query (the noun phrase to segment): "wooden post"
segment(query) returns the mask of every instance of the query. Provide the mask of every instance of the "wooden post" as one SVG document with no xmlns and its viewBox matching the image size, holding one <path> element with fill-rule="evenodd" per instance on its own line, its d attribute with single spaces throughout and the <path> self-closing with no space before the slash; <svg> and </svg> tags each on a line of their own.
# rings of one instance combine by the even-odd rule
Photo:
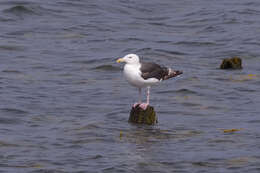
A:
<svg viewBox="0 0 260 173">
<path fill-rule="evenodd" d="M 223 60 L 221 66 L 220 64 L 220 69 L 242 69 L 242 62 L 241 58 L 237 57 L 232 57 L 234 58 L 227 58 Z"/>
<path fill-rule="evenodd" d="M 156 112 L 155 112 L 153 107 L 148 105 L 146 110 L 144 110 L 137 105 L 136 107 L 132 107 L 130 114 L 129 119 L 128 121 L 132 123 L 142 124 L 153 125 L 157 123 L 158 123 L 158 119 L 156 115 Z"/>
</svg>

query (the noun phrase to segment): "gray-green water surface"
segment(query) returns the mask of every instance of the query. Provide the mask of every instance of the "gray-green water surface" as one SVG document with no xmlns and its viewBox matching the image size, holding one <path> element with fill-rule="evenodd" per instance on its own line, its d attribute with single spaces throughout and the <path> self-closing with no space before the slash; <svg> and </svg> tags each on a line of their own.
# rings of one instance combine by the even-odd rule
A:
<svg viewBox="0 0 260 173">
<path fill-rule="evenodd" d="M 127 0 L 0 0 L 0 172 L 39 173 L 77 173 L 84 172 L 97 173 L 173 172 L 190 173 L 213 172 L 229 173 L 260 172 L 260 48 L 260 2 L 256 0 L 210 0 L 180 0 L 147 1 Z M 131 105 L 138 100 L 138 91 L 127 84 L 122 75 L 122 65 L 115 62 L 116 59 L 129 53 L 136 53 L 145 61 L 153 61 L 184 72 L 181 77 L 165 81 L 151 89 L 151 104 L 157 112 L 159 123 L 155 126 L 140 126 L 127 123 Z M 239 55 L 243 61 L 243 70 L 219 70 L 222 59 Z M 231 133 L 225 133 L 224 129 L 241 129 Z"/>
</svg>

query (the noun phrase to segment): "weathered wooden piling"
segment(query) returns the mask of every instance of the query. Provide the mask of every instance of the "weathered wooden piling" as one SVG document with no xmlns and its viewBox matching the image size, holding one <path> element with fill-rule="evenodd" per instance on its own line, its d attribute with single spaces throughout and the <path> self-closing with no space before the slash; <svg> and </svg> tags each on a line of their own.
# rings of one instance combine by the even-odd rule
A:
<svg viewBox="0 0 260 173">
<path fill-rule="evenodd" d="M 137 105 L 136 107 L 132 107 L 130 114 L 129 119 L 128 121 L 132 123 L 143 124 L 152 125 L 156 125 L 154 124 L 158 123 L 158 119 L 155 112 L 153 107 L 149 105 L 147 106 L 146 110 L 144 110 Z"/>
<path fill-rule="evenodd" d="M 242 69 L 242 62 L 241 58 L 237 57 L 232 57 L 234 58 L 227 58 L 223 60 L 221 66 L 220 64 L 220 69 Z"/>
</svg>

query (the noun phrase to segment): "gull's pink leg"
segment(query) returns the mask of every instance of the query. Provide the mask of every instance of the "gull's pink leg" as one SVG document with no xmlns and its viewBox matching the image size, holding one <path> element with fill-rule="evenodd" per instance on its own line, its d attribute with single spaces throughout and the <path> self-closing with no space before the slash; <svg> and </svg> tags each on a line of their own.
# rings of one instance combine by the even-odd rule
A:
<svg viewBox="0 0 260 173">
<path fill-rule="evenodd" d="M 138 88 L 139 98 L 139 100 L 137 104 L 136 102 L 133 106 L 135 109 L 136 106 L 141 104 L 141 96 L 142 98 L 141 93 L 141 88 Z"/>
<path fill-rule="evenodd" d="M 148 86 L 147 89 L 147 103 L 149 106 L 150 100 L 149 102 L 150 98 L 150 86 Z"/>
<path fill-rule="evenodd" d="M 144 110 L 146 110 L 149 104 L 150 96 L 150 86 L 148 86 L 147 89 L 147 102 L 145 103 L 141 103 L 139 106 Z"/>
</svg>

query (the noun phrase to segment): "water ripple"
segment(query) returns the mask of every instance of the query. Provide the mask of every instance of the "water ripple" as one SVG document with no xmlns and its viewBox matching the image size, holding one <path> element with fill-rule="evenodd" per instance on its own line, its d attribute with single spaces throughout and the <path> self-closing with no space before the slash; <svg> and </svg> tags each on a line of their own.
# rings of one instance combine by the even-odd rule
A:
<svg viewBox="0 0 260 173">
<path fill-rule="evenodd" d="M 29 112 L 20 109 L 14 108 L 1 108 L 0 111 L 7 113 L 16 114 L 26 114 Z"/>
<path fill-rule="evenodd" d="M 8 9 L 5 9 L 4 12 L 7 13 L 13 14 L 19 16 L 27 14 L 29 15 L 33 15 L 37 14 L 36 11 L 35 11 L 31 8 L 21 5 L 17 5 L 17 6 L 12 7 Z"/>
<path fill-rule="evenodd" d="M 257 0 L 239 1 L 211 1 L 199 0 L 195 2 L 166 0 L 161 3 L 155 0 L 147 1 L 117 0 L 104 1 L 62 0 L 55 1 L 25 0 L 1 0 L 0 5 L 0 50 L 1 54 L 0 73 L 0 93 L 1 97 L 0 108 L 0 146 L 1 150 L 0 163 L 0 172 L 114 172 L 214 172 L 219 171 L 224 173 L 239 172 L 259 172 L 260 157 L 258 153 L 260 140 L 259 131 L 259 71 L 259 53 L 260 4 Z M 131 105 L 138 99 L 138 91 L 123 80 L 122 65 L 116 63 L 116 59 L 130 53 L 138 53 L 143 61 L 151 61 L 185 71 L 181 77 L 165 81 L 151 89 L 150 103 L 155 109 L 160 122 L 155 126 L 134 125 L 127 122 Z M 222 59 L 237 56 L 243 58 L 243 70 L 219 70 Z M 231 133 L 224 133 L 222 129 L 245 129 Z M 146 100 L 146 93 L 143 89 L 142 100 Z"/>
</svg>

